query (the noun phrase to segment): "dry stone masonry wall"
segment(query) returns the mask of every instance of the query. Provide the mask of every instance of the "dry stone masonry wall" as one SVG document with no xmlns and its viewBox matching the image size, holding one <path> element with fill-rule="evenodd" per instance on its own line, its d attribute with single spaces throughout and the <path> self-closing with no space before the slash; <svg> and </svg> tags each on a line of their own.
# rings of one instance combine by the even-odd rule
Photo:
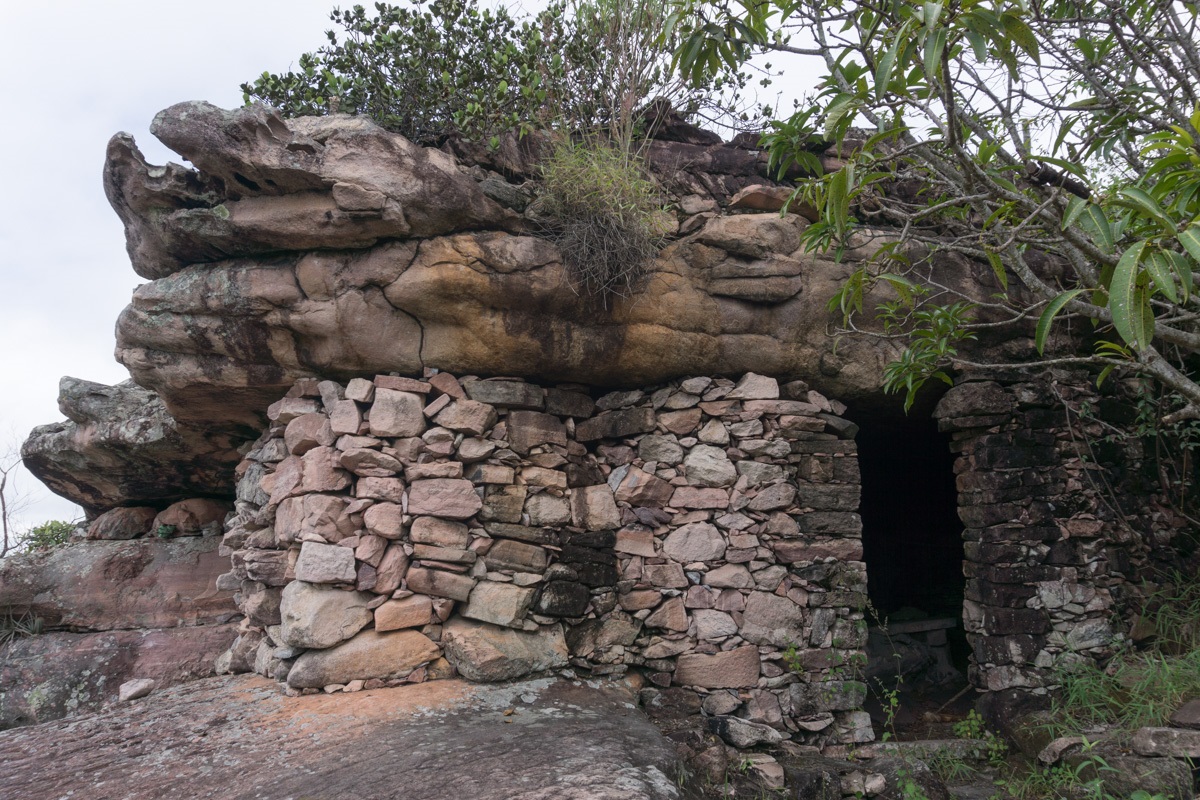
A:
<svg viewBox="0 0 1200 800">
<path fill-rule="evenodd" d="M 964 622 L 972 648 L 971 682 L 979 689 L 996 693 L 1043 694 L 1056 683 L 1060 669 L 1081 658 L 1103 659 L 1124 641 L 1130 626 L 1113 622 L 1137 613 L 1141 590 L 1179 566 L 1169 562 L 1187 549 L 1180 546 L 1188 523 L 1165 504 L 1154 502 L 1155 480 L 1145 481 L 1141 440 L 1130 440 L 1116 447 L 1103 441 L 1106 429 L 1098 417 L 1129 413 L 1116 395 L 1101 396 L 1090 376 L 1082 373 L 1051 371 L 1035 376 L 1013 373 L 960 383 L 943 398 L 935 412 L 941 429 L 953 433 L 960 515 L 964 523 L 966 591 Z"/>
<path fill-rule="evenodd" d="M 737 382 L 698 376 L 650 390 L 612 392 L 595 400 L 581 386 L 542 387 L 518 380 L 462 378 L 439 372 L 418 379 L 387 375 L 341 383 L 303 379 L 268 411 L 272 426 L 247 451 L 239 470 L 237 509 L 223 538 L 234 565 L 221 584 L 235 589 L 246 618 L 237 641 L 221 659 L 224 670 L 259 672 L 285 681 L 290 691 L 347 690 L 460 674 L 473 681 L 496 681 L 558 667 L 612 676 L 637 667 L 656 685 L 694 687 L 725 736 L 747 740 L 864 741 L 872 734 L 861 706 L 866 687 L 853 679 L 865 642 L 865 571 L 861 555 L 858 470 L 852 425 L 840 417 L 845 409 L 798 382 L 785 385 L 751 372 Z"/>
</svg>

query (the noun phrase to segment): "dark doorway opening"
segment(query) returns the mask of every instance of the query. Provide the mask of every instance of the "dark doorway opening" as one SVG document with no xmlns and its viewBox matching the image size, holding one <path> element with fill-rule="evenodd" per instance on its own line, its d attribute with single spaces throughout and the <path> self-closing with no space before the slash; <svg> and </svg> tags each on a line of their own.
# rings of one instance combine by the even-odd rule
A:
<svg viewBox="0 0 1200 800">
<path fill-rule="evenodd" d="M 949 448 L 949 436 L 939 433 L 934 420 L 927 418 L 863 420 L 857 437 L 862 486 L 863 547 L 868 577 L 868 593 L 877 614 L 890 617 L 908 608 L 933 617 L 960 617 L 964 593 L 962 524 L 958 517 L 953 455 Z"/>
<path fill-rule="evenodd" d="M 867 677 L 873 695 L 866 704 L 882 735 L 886 726 L 903 739 L 947 735 L 953 721 L 965 714 L 971 700 L 964 695 L 969 652 L 962 621 L 965 580 L 963 573 L 963 526 L 957 514 L 957 493 L 949 435 L 938 432 L 936 422 L 925 414 L 902 417 L 861 415 L 853 418 L 861 426 L 857 438 L 862 490 L 860 509 L 863 526 L 863 548 L 870 602 Z M 878 700 L 894 690 L 901 699 L 890 713 Z"/>
</svg>

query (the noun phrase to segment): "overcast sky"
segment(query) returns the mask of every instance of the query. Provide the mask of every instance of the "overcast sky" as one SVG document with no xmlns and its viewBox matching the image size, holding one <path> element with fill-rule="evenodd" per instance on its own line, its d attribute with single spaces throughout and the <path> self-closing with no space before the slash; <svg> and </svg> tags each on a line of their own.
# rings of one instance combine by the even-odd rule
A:
<svg viewBox="0 0 1200 800">
<path fill-rule="evenodd" d="M 125 253 L 122 226 L 103 195 L 101 173 L 107 140 L 118 131 L 130 131 L 153 164 L 173 157 L 147 131 L 155 112 L 182 100 L 206 100 L 227 108 L 242 104 L 239 84 L 267 70 L 278 72 L 291 66 L 301 53 L 321 46 L 334 0 L 206 0 L 202 3 L 167 0 L 62 0 L 53 3 L 0 0 L 0 29 L 8 34 L 0 53 L 0 72 L 7 86 L 0 98 L 0 172 L 6 185 L 0 205 L 0 454 L 23 439 L 33 426 L 63 419 L 56 406 L 58 377 L 65 375 L 112 384 L 129 377 L 113 357 L 115 320 L 141 279 L 132 271 Z M 77 507 L 50 494 L 26 473 L 21 484 L 32 500 L 23 517 L 24 524 L 79 515 Z"/>
<path fill-rule="evenodd" d="M 278 73 L 293 65 L 301 53 L 321 47 L 335 0 L 206 0 L 202 3 L 167 0 L 61 0 L 53 3 L 0 0 L 0 29 L 9 35 L 0 53 L 0 70 L 8 87 L 0 97 L 0 173 L 8 185 L 0 197 L 0 439 L 0 455 L 18 446 L 33 426 L 63 419 L 56 402 L 58 379 L 64 375 L 110 384 L 129 377 L 113 357 L 115 320 L 141 279 L 129 267 L 121 225 L 102 194 L 101 173 L 107 140 L 119 130 L 132 133 L 151 164 L 180 159 L 149 135 L 148 126 L 157 111 L 184 100 L 205 100 L 229 109 L 242 103 L 239 85 L 267 70 Z M 26 473 L 18 484 L 29 500 L 18 524 L 79 517 L 79 508 L 53 495 Z"/>
</svg>

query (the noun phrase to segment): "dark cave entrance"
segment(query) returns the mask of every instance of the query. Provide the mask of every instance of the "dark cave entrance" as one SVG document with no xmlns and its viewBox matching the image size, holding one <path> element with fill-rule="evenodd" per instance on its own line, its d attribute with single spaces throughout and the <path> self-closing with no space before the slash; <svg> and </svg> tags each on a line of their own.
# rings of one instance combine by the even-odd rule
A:
<svg viewBox="0 0 1200 800">
<path fill-rule="evenodd" d="M 862 540 L 870 603 L 867 678 L 874 693 L 895 688 L 903 694 L 904 718 L 893 722 L 906 729 L 904 738 L 921 738 L 942 733 L 935 730 L 916 730 L 925 711 L 934 711 L 952 697 L 963 699 L 960 690 L 965 687 L 969 652 L 962 621 L 965 582 L 963 528 L 957 512 L 957 491 L 949 435 L 940 433 L 929 414 L 906 415 L 858 415 L 853 418 L 861 426 L 857 439 L 862 491 L 860 507 L 863 529 Z M 879 724 L 883 715 L 874 701 L 868 699 L 867 708 Z"/>
</svg>

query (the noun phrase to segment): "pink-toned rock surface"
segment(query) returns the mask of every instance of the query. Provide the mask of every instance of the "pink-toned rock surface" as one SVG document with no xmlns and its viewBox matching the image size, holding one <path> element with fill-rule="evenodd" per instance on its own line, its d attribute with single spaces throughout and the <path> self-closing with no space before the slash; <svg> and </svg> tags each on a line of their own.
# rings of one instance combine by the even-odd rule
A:
<svg viewBox="0 0 1200 800">
<path fill-rule="evenodd" d="M 214 675 L 214 659 L 236 635 L 236 624 L 225 624 L 150 630 L 118 630 L 94 633 L 51 632 L 15 639 L 0 648 L 0 729 L 44 721 L 99 708 L 117 700 L 119 685 L 133 678 L 153 678 L 160 687 Z M 5 754 L 6 767 L 0 769 L 0 786 L 11 766 L 11 754 Z M 0 797 L 22 797 L 34 795 L 12 794 L 0 789 Z"/>
<path fill-rule="evenodd" d="M 4 764 L 0 772 L 0 796 L 33 800 L 81 796 L 96 800 L 159 800 L 163 797 L 278 800 L 300 797 L 376 800 L 673 800 L 686 796 L 676 783 L 678 768 L 673 747 L 633 705 L 633 695 L 626 690 L 543 679 L 488 688 L 449 680 L 399 688 L 290 698 L 281 695 L 273 682 L 250 675 L 194 681 L 93 715 L 0 733 Z"/>
<path fill-rule="evenodd" d="M 169 540 L 89 541 L 32 553 L 12 555 L 0 560 L 0 613 L 32 614 L 43 620 L 45 627 L 89 631 L 168 627 L 226 622 L 237 613 L 232 592 L 217 589 L 216 578 L 229 569 L 228 557 L 217 553 L 220 537 L 210 536 Z"/>
</svg>

